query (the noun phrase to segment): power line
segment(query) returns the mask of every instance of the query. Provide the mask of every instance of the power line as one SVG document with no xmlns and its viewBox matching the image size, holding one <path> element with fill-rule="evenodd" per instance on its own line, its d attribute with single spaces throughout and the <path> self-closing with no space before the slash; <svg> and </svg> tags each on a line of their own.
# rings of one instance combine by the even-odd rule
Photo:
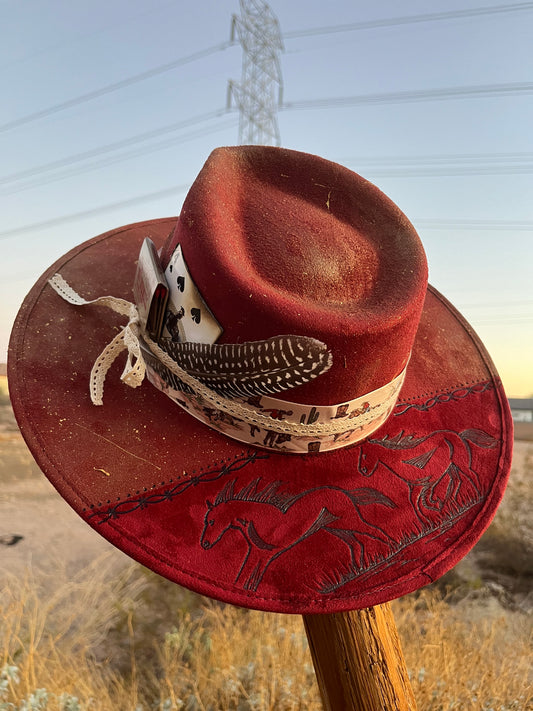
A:
<svg viewBox="0 0 533 711">
<path fill-rule="evenodd" d="M 174 131 L 215 118 L 218 118 L 226 113 L 227 109 L 220 109 L 215 111 L 195 116 L 191 118 L 132 136 L 128 138 L 108 144 L 47 163 L 37 167 L 16 172 L 0 178 L 0 185 L 13 182 L 74 163 L 122 148 L 142 141 L 149 140 Z"/>
<path fill-rule="evenodd" d="M 6 185 L 65 167 L 118 150 L 174 132 L 186 127 L 221 117 L 227 113 L 227 109 L 218 109 L 218 110 L 196 116 L 148 131 L 111 143 L 63 158 L 31 168 L 7 175 L 0 179 L 0 185 Z M 184 137 L 180 137 L 171 141 L 187 140 L 192 134 L 188 134 Z M 25 187 L 7 191 L 3 190 L 2 194 L 9 194 Z M 157 144 L 156 150 L 161 145 L 169 145 L 169 141 L 162 144 Z M 33 180 L 32 186 L 41 184 Z M 197 131 L 194 135 L 198 135 Z"/>
<path fill-rule="evenodd" d="M 111 203 L 83 211 L 69 214 L 34 223 L 20 227 L 0 232 L 0 239 L 10 238 L 22 234 L 48 228 L 83 219 L 99 214 L 111 212 L 117 209 L 146 203 L 170 196 L 174 196 L 188 190 L 190 184 L 184 184 L 145 194 L 128 199 Z"/>
<path fill-rule="evenodd" d="M 525 315 L 523 316 L 509 313 L 494 317 L 476 317 L 468 316 L 468 321 L 477 328 L 478 326 L 499 325 L 517 325 L 523 323 L 528 323 L 533 321 L 533 315 Z M 465 314 L 461 309 L 461 313 Z"/>
<path fill-rule="evenodd" d="M 148 193 L 125 200 L 107 204 L 102 206 L 79 212 L 65 215 L 0 232 L 0 239 L 9 238 L 25 233 L 47 228 L 108 212 L 121 208 L 148 202 L 164 197 L 186 191 L 190 185 L 180 185 L 154 192 Z M 533 229 L 533 221 L 476 220 L 430 219 L 410 219 L 416 226 L 428 229 L 458 229 L 519 231 Z"/>
<path fill-rule="evenodd" d="M 345 97 L 336 97 L 317 99 L 302 100 L 284 103 L 279 110 L 303 110 L 321 108 L 340 108 L 352 106 L 373 104 L 406 103 L 422 101 L 443 100 L 467 98 L 478 98 L 498 96 L 513 96 L 533 93 L 533 82 L 518 82 L 514 83 L 491 84 L 487 85 L 446 87 L 437 89 L 412 90 L 395 92 L 357 95 Z"/>
<path fill-rule="evenodd" d="M 238 118 L 233 119 L 210 127 L 205 127 L 180 136 L 161 141 L 151 145 L 142 147 L 114 156 L 93 162 L 88 165 L 75 167 L 64 170 L 57 174 L 26 182 L 25 184 L 9 189 L 0 190 L 0 195 L 7 195 L 17 193 L 32 188 L 61 180 L 87 172 L 118 163 L 149 153 L 151 153 L 191 140 L 234 127 L 238 126 Z"/>
<path fill-rule="evenodd" d="M 475 303 L 461 303 L 461 308 L 464 309 L 487 308 L 491 309 L 496 308 L 500 308 L 513 306 L 514 307 L 533 306 L 533 300 L 517 300 L 513 301 L 506 301 Z"/>
<path fill-rule="evenodd" d="M 389 164 L 401 166 L 411 165 L 462 164 L 470 162 L 477 163 L 481 163 L 488 162 L 492 163 L 513 162 L 529 162 L 533 160 L 533 152 L 501 152 L 497 153 L 482 153 L 448 154 L 408 155 L 376 156 L 360 156 L 338 159 L 337 162 L 347 163 L 345 162 L 357 163 L 372 166 L 381 166 Z"/>
<path fill-rule="evenodd" d="M 415 178 L 448 177 L 495 175 L 512 175 L 529 174 L 533 173 L 533 163 L 529 166 L 511 166 L 489 167 L 483 169 L 472 167 L 442 169 L 440 170 L 421 169 L 408 171 L 404 170 L 368 170 L 367 175 L 373 178 Z"/>
<path fill-rule="evenodd" d="M 0 126 L 0 132 L 4 132 L 41 119 L 100 97 L 156 76 L 215 53 L 226 49 L 231 46 L 232 42 L 224 42 L 170 62 L 145 71 L 122 80 L 60 103 L 53 106 L 16 119 Z"/>
<path fill-rule="evenodd" d="M 336 159 L 335 161 L 358 171 L 364 170 L 367 177 L 377 178 L 434 177 L 465 175 L 503 175 L 528 174 L 533 172 L 533 153 L 503 153 L 499 154 L 480 154 L 420 156 L 357 157 Z M 171 131 L 212 118 L 226 114 L 226 109 L 220 111 L 202 115 L 121 141 L 84 152 L 0 178 L 0 186 L 27 179 L 24 183 L 10 187 L 0 187 L 0 195 L 9 195 L 77 175 L 153 152 L 205 135 L 236 126 L 236 119 L 142 147 L 84 165 L 76 167 L 76 164 L 84 161 Z M 68 168 L 59 173 L 30 180 L 33 176 L 47 173 L 61 168 Z"/>
<path fill-rule="evenodd" d="M 209 47 L 187 56 L 159 65 L 140 73 L 73 98 L 0 125 L 0 132 L 4 132 L 33 122 L 132 85 L 149 79 L 228 48 L 235 43 L 230 41 Z M 307 29 L 282 34 L 282 39 L 287 39 L 338 32 L 363 30 L 375 28 L 386 27 L 416 23 L 442 21 L 462 17 L 472 17 L 509 12 L 527 11 L 533 9 L 533 1 L 508 5 L 503 5 L 437 13 L 430 13 L 373 20 L 356 23 Z"/>
<path fill-rule="evenodd" d="M 359 169 L 366 168 L 374 177 L 415 177 L 457 175 L 522 174 L 532 172 L 533 162 L 533 153 L 498 153 L 492 154 L 437 155 L 417 156 L 352 157 L 337 160 L 342 164 L 355 166 Z M 16 172 L 0 178 L 0 185 L 6 185 L 68 166 L 173 132 L 185 127 L 221 117 L 229 110 L 222 108 L 215 111 L 199 115 L 124 139 L 28 169 Z M 195 133 L 169 141 L 152 145 L 138 151 L 127 153 L 109 160 L 108 163 L 101 161 L 74 171 L 69 171 L 57 177 L 33 180 L 29 183 L 9 189 L 0 189 L 1 195 L 12 194 L 22 190 L 76 174 L 135 156 L 145 154 L 199 135 Z M 206 129 L 206 134 L 212 130 Z"/>
<path fill-rule="evenodd" d="M 337 162 L 353 167 L 356 171 L 364 170 L 369 175 L 376 177 L 431 177 L 469 175 L 499 175 L 524 174 L 533 172 L 533 153 L 506 153 L 484 154 L 405 156 L 357 157 L 339 159 Z"/>
<path fill-rule="evenodd" d="M 451 165 L 432 168 L 430 166 L 414 167 L 410 169 L 400 168 L 375 168 L 371 167 L 365 168 L 365 174 L 374 178 L 408 178 L 431 177 L 469 176 L 496 175 L 510 175 L 529 174 L 533 173 L 533 162 L 522 165 L 518 164 L 500 165 L 471 165 L 455 166 Z M 346 165 L 355 165 L 352 163 L 343 163 Z M 360 169 L 364 166 L 358 166 L 356 170 Z"/>
<path fill-rule="evenodd" d="M 282 34 L 284 39 L 289 39 L 342 32 L 356 31 L 426 22 L 434 22 L 459 18 L 478 17 L 484 15 L 498 14 L 530 10 L 533 9 L 533 2 L 524 2 L 508 5 L 504 5 L 475 8 L 435 13 L 427 13 L 366 21 L 294 31 Z"/>
<path fill-rule="evenodd" d="M 421 219 L 415 220 L 410 220 L 418 227 L 422 227 L 425 229 L 446 229 L 469 230 L 491 230 L 514 231 L 533 230 L 533 221 L 527 220 L 495 220 L 467 219 L 463 220 L 445 219 Z"/>
</svg>

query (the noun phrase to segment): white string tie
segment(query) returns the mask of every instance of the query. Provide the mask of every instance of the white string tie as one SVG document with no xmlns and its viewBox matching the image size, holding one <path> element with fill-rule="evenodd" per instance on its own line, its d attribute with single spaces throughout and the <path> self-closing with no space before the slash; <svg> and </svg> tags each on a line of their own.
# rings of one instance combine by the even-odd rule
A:
<svg viewBox="0 0 533 711">
<path fill-rule="evenodd" d="M 127 360 L 123 371 L 120 377 L 121 381 L 133 388 L 140 386 L 145 376 L 146 370 L 145 362 L 142 356 L 139 338 L 140 334 L 140 318 L 136 305 L 126 300 L 110 296 L 105 296 L 92 300 L 85 300 L 75 292 L 60 274 L 56 274 L 48 281 L 53 289 L 68 302 L 75 305 L 103 305 L 124 316 L 128 317 L 128 322 L 124 327 L 103 350 L 93 365 L 90 376 L 90 392 L 91 400 L 94 405 L 102 405 L 105 378 L 112 364 L 123 351 L 127 349 Z"/>
</svg>

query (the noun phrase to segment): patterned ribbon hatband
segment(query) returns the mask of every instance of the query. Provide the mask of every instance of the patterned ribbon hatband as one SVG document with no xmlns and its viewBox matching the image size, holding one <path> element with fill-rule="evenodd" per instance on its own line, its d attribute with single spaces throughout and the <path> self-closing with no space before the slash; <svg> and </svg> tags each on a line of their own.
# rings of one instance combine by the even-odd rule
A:
<svg viewBox="0 0 533 711">
<path fill-rule="evenodd" d="M 120 379 L 131 387 L 139 386 L 146 375 L 151 383 L 198 420 L 228 436 L 243 442 L 272 450 L 297 453 L 322 452 L 352 445 L 370 435 L 388 419 L 396 403 L 405 375 L 406 368 L 389 383 L 360 397 L 330 406 L 306 405 L 272 397 L 269 392 L 278 392 L 265 386 L 263 377 L 260 385 L 239 382 L 239 372 L 232 372 L 222 385 L 212 377 L 200 380 L 190 362 L 208 349 L 209 363 L 214 359 L 213 352 L 228 360 L 235 346 L 210 346 L 203 344 L 177 344 L 156 343 L 142 329 L 136 305 L 125 300 L 107 296 L 88 301 L 79 296 L 60 275 L 56 274 L 48 281 L 54 290 L 68 302 L 78 306 L 103 305 L 128 318 L 126 326 L 104 349 L 93 366 L 90 378 L 90 393 L 93 404 L 102 406 L 105 377 L 111 365 L 121 352 L 127 351 L 127 362 Z M 287 359 L 286 353 L 291 353 L 295 360 L 303 363 L 302 368 L 309 380 L 315 376 L 314 365 L 308 366 L 304 356 L 299 354 L 309 342 L 323 362 L 320 373 L 331 366 L 330 353 L 324 354 L 321 342 L 301 337 L 283 336 L 265 342 L 241 344 L 249 348 L 244 352 L 248 359 L 258 358 L 262 350 L 265 359 Z"/>
</svg>

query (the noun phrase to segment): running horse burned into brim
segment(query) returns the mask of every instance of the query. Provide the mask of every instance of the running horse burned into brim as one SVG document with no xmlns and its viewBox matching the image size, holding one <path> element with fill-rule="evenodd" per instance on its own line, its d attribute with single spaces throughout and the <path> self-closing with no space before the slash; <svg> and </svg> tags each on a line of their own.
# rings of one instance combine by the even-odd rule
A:
<svg viewBox="0 0 533 711">
<path fill-rule="evenodd" d="M 237 531 L 245 538 L 247 551 L 235 578 L 235 583 L 241 581 L 245 589 L 256 591 L 268 567 L 283 554 L 320 532 L 327 532 L 348 546 L 351 566 L 357 568 L 365 562 L 365 546 L 370 543 L 389 549 L 393 542 L 383 528 L 366 520 L 360 508 L 374 505 L 395 508 L 395 504 L 386 495 L 372 488 L 364 487 L 348 490 L 337 487 L 323 486 L 293 494 L 280 490 L 282 482 L 273 482 L 261 489 L 261 479 L 254 479 L 239 491 L 235 490 L 236 480 L 229 481 L 212 502 L 208 500 L 200 546 L 208 550 L 219 544 L 229 531 Z M 263 514 L 268 506 L 268 516 Z"/>
<path fill-rule="evenodd" d="M 386 436 L 380 439 L 369 439 L 360 449 L 358 469 L 361 476 L 379 478 L 384 468 L 408 487 L 410 503 L 419 522 L 424 526 L 434 524 L 436 516 L 454 513 L 459 509 L 482 499 L 484 495 L 478 475 L 473 468 L 472 444 L 481 449 L 493 449 L 498 443 L 494 437 L 479 429 L 467 429 L 460 432 L 448 430 L 439 430 L 421 438 L 411 434 L 404 434 L 403 430 L 393 437 Z M 403 451 L 405 455 L 398 459 L 398 451 Z"/>
</svg>

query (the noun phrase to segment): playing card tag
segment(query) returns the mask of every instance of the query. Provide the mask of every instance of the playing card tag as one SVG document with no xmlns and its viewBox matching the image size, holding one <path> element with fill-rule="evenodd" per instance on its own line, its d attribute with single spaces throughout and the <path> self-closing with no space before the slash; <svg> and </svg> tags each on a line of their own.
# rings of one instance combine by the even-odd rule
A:
<svg viewBox="0 0 533 711">
<path fill-rule="evenodd" d="M 173 254 L 165 271 L 165 278 L 169 288 L 169 298 L 166 311 L 162 336 L 181 343 L 186 341 L 211 344 L 216 342 L 223 330 L 204 301 L 192 279 L 183 257 L 180 244 L 178 245 Z"/>
<path fill-rule="evenodd" d="M 141 325 L 153 340 L 158 340 L 162 331 L 169 294 L 169 290 L 165 275 L 160 264 L 158 253 L 152 240 L 146 238 L 142 245 L 133 286 L 134 297 L 139 313 Z"/>
</svg>

